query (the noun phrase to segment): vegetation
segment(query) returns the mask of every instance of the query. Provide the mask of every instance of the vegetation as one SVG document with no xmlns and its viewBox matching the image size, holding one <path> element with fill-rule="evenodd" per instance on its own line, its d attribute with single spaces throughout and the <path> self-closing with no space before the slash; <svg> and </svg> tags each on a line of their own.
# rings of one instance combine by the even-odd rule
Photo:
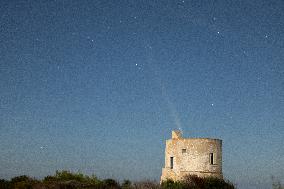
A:
<svg viewBox="0 0 284 189">
<path fill-rule="evenodd" d="M 229 182 L 224 180 L 211 177 L 207 178 L 201 178 L 193 175 L 189 175 L 185 177 L 182 181 L 177 181 L 169 180 L 165 181 L 160 184 L 156 182 L 152 181 L 148 181 L 138 182 L 133 183 L 129 180 L 124 180 L 121 184 L 115 180 L 111 179 L 100 180 L 94 175 L 90 176 L 84 175 L 81 173 L 74 173 L 67 171 L 56 171 L 55 175 L 51 176 L 47 176 L 41 180 L 37 180 L 33 178 L 29 177 L 25 175 L 19 176 L 13 178 L 9 181 L 0 178 L 0 189 L 233 189 L 235 188 L 233 184 Z"/>
<path fill-rule="evenodd" d="M 272 178 L 272 189 L 284 189 L 284 187 L 280 182 L 280 181 L 275 180 L 275 179 L 272 175 L 271 180 Z"/>
</svg>

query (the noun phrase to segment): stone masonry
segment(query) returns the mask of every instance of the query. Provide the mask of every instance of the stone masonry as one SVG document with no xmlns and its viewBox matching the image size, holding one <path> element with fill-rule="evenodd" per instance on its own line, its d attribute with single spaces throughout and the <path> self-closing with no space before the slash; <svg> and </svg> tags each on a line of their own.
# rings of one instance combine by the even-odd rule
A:
<svg viewBox="0 0 284 189">
<path fill-rule="evenodd" d="M 182 134 L 181 131 L 172 131 L 172 139 L 166 140 L 165 157 L 165 166 L 162 171 L 161 181 L 168 179 L 176 180 L 180 180 L 186 175 L 190 174 L 195 175 L 202 177 L 206 177 L 211 176 L 221 178 L 223 178 L 222 171 L 222 140 L 218 139 L 202 138 L 182 138 Z"/>
</svg>

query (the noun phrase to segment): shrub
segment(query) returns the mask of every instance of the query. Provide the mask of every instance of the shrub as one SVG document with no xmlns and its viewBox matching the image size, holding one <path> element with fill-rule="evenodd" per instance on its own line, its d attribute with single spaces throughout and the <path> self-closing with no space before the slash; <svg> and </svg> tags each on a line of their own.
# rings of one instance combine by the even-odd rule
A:
<svg viewBox="0 0 284 189">
<path fill-rule="evenodd" d="M 90 176 L 84 175 L 81 173 L 73 173 L 69 171 L 64 170 L 62 171 L 56 171 L 55 175 L 53 176 L 46 176 L 43 180 L 46 186 L 53 186 L 50 188 L 54 188 L 56 186 L 58 188 L 83 188 L 89 189 L 94 188 L 104 188 L 103 183 L 94 175 Z"/>
<path fill-rule="evenodd" d="M 17 176 L 11 179 L 11 182 L 12 184 L 20 182 L 31 182 L 29 181 L 34 180 L 29 177 L 25 175 L 20 175 L 22 176 Z"/>
<path fill-rule="evenodd" d="M 137 182 L 133 184 L 128 180 L 124 180 L 124 182 L 120 185 L 116 180 L 112 179 L 106 179 L 102 181 L 98 179 L 95 175 L 90 176 L 84 175 L 80 173 L 72 173 L 68 171 L 56 171 L 55 176 L 48 176 L 43 179 L 43 182 L 33 179 L 25 175 L 19 176 L 12 178 L 10 182 L 2 179 L 0 179 L 0 189 L 235 189 L 234 185 L 228 181 L 227 181 L 213 177 L 208 177 L 204 178 L 193 175 L 188 175 L 183 178 L 183 180 L 179 181 L 168 180 L 164 181 L 160 184 L 154 181 L 147 181 Z M 281 183 L 273 180 L 273 189 L 283 189 Z"/>
<path fill-rule="evenodd" d="M 40 182 L 36 180 L 29 177 L 25 175 L 20 175 L 22 176 L 18 176 L 11 179 L 10 184 L 11 188 L 16 189 L 32 189 L 32 187 L 34 184 Z"/>
<path fill-rule="evenodd" d="M 85 180 L 84 175 L 81 173 L 74 173 L 64 170 L 62 171 L 56 171 L 55 178 L 59 181 L 68 181 L 73 180 L 81 182 L 84 182 Z"/>
<path fill-rule="evenodd" d="M 133 188 L 134 189 L 161 189 L 160 184 L 153 181 L 141 181 L 143 182 L 138 182 L 134 183 Z"/>
<path fill-rule="evenodd" d="M 272 189 L 284 189 L 284 185 L 283 187 L 281 183 L 278 179 L 277 181 L 274 176 L 271 177 L 272 181 Z"/>
<path fill-rule="evenodd" d="M 206 178 L 195 176 L 197 175 L 186 175 L 181 181 L 177 181 L 169 180 L 163 181 L 161 185 L 162 189 L 233 189 L 235 188 L 233 184 L 228 181 L 214 177 L 204 177 Z"/>
<path fill-rule="evenodd" d="M 178 181 L 174 181 L 170 179 L 169 179 L 165 181 L 163 181 L 161 185 L 162 189 L 182 189 L 184 188 L 184 184 L 183 183 Z"/>
<path fill-rule="evenodd" d="M 24 182 L 26 181 L 23 181 L 15 183 L 13 188 L 16 189 L 32 189 L 32 183 Z"/>
<path fill-rule="evenodd" d="M 195 189 L 233 189 L 235 188 L 233 184 L 228 181 L 214 177 L 204 177 L 206 178 L 195 176 L 197 175 L 188 175 L 186 176 L 185 176 L 182 182 L 183 182 L 186 188 Z"/>
<path fill-rule="evenodd" d="M 222 179 L 214 178 L 215 177 L 210 177 L 205 179 L 205 183 L 204 188 L 209 189 L 233 189 L 235 188 L 233 184 L 227 181 L 227 182 Z"/>
<path fill-rule="evenodd" d="M 45 178 L 44 176 L 43 182 L 53 182 L 57 181 L 57 178 L 54 176 L 46 176 Z"/>
<path fill-rule="evenodd" d="M 106 188 L 115 189 L 119 189 L 120 187 L 118 182 L 113 179 L 105 179 L 103 182 L 103 183 L 105 187 Z"/>
<path fill-rule="evenodd" d="M 129 180 L 124 180 L 121 186 L 122 189 L 131 189 L 131 185 L 132 187 L 131 182 L 130 180 Z"/>
<path fill-rule="evenodd" d="M 0 179 L 0 189 L 10 189 L 11 187 L 10 182 L 6 180 L 2 179 Z"/>
<path fill-rule="evenodd" d="M 96 185 L 101 183 L 101 182 L 94 174 L 90 176 L 85 176 L 85 180 L 87 184 Z"/>
</svg>

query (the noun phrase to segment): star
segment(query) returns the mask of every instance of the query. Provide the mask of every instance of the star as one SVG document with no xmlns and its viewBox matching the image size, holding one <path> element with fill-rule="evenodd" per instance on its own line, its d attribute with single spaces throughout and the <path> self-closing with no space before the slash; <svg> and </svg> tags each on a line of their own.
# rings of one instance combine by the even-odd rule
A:
<svg viewBox="0 0 284 189">
<path fill-rule="evenodd" d="M 212 106 L 214 106 L 213 102 L 211 105 Z"/>
<path fill-rule="evenodd" d="M 140 64 L 139 66 L 137 62 L 135 65 L 136 66 L 138 70 L 142 70 L 142 66 Z"/>
</svg>

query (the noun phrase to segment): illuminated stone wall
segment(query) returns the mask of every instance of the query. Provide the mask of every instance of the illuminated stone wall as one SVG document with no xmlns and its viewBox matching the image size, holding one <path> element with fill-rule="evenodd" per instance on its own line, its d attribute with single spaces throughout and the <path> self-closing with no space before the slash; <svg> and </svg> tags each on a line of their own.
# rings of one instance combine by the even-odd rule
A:
<svg viewBox="0 0 284 189">
<path fill-rule="evenodd" d="M 181 131 L 172 131 L 172 139 L 166 140 L 165 159 L 165 166 L 162 171 L 161 181 L 169 178 L 175 180 L 180 180 L 184 175 L 190 174 L 197 175 L 201 177 L 213 176 L 215 177 L 222 178 L 222 141 L 218 139 L 200 138 L 182 138 Z M 172 162 L 170 161 L 172 156 Z"/>
</svg>

